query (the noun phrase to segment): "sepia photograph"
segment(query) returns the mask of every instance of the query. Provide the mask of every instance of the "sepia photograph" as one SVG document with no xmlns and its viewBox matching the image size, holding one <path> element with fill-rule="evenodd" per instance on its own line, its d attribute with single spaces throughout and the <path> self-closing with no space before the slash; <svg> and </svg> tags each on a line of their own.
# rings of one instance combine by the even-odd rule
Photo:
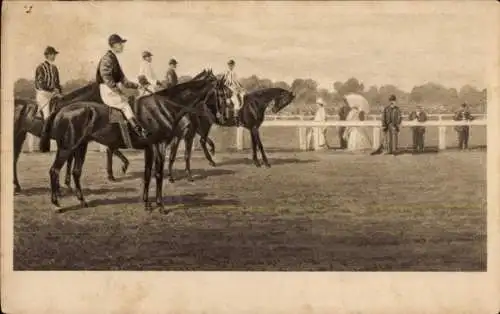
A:
<svg viewBox="0 0 500 314">
<path fill-rule="evenodd" d="M 289 2 L 180 2 L 140 1 L 7 2 L 2 9 L 2 231 L 12 232 L 8 263 L 17 274 L 27 271 L 73 271 L 280 272 L 367 272 L 487 273 L 491 266 L 490 233 L 487 218 L 499 210 L 490 203 L 490 178 L 498 169 L 498 147 L 490 125 L 498 125 L 498 105 L 491 98 L 498 86 L 498 6 L 489 2 Z"/>
</svg>

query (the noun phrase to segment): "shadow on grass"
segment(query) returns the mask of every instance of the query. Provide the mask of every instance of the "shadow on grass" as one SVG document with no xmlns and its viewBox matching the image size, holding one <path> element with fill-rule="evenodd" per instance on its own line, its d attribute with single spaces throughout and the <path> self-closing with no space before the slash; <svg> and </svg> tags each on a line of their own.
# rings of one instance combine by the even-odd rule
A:
<svg viewBox="0 0 500 314">
<path fill-rule="evenodd" d="M 169 210 L 169 207 L 176 206 L 174 210 L 197 209 L 218 206 L 235 206 L 240 204 L 240 201 L 236 199 L 227 199 L 207 198 L 208 194 L 206 193 L 196 193 L 192 194 L 188 194 L 169 196 L 164 196 L 163 199 L 165 209 Z M 88 207 L 82 208 L 79 204 L 58 210 L 57 213 L 66 213 L 66 212 L 83 210 L 100 206 L 121 205 L 137 204 L 142 207 L 144 204 L 140 196 L 127 196 L 125 197 L 121 197 L 110 199 L 100 199 L 88 201 Z M 154 204 L 155 199 L 150 196 L 149 200 Z M 177 205 L 182 205 L 181 207 L 177 207 Z"/>
<path fill-rule="evenodd" d="M 86 188 L 84 186 L 82 190 L 84 195 L 102 195 L 110 193 L 136 192 L 135 188 L 118 187 L 114 188 Z M 51 191 L 50 187 L 34 187 L 30 188 L 24 189 L 14 195 L 19 195 L 28 196 L 46 194 L 50 196 Z M 66 196 L 70 196 L 74 195 L 74 186 L 71 191 L 66 187 L 62 185 L 61 187 L 61 191 L 64 197 Z"/>
<path fill-rule="evenodd" d="M 210 168 L 208 169 L 192 169 L 192 173 L 194 181 L 205 179 L 210 177 L 214 177 L 226 175 L 231 175 L 236 173 L 236 171 L 227 169 Z M 117 178 L 116 182 L 130 180 L 139 178 L 143 178 L 144 173 L 142 171 L 130 172 L 126 177 Z M 175 180 L 179 180 L 183 179 L 187 177 L 185 170 L 177 169 L 173 169 L 173 176 Z M 164 175 L 164 179 L 167 180 L 167 171 L 165 168 Z"/>
<path fill-rule="evenodd" d="M 268 158 L 268 160 L 271 166 L 275 165 L 296 164 L 301 164 L 314 163 L 319 161 L 317 160 L 311 159 L 303 160 L 305 159 L 291 158 Z M 219 165 L 254 165 L 253 159 L 249 158 L 234 158 L 236 159 L 231 159 L 220 162 Z M 259 160 L 262 164 L 262 161 L 260 157 Z"/>
</svg>

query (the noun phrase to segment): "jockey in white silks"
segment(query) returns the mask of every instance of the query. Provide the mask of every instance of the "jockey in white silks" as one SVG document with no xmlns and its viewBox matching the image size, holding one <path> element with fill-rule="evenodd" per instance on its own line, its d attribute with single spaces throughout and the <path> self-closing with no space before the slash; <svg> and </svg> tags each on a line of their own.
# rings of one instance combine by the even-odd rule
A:
<svg viewBox="0 0 500 314">
<path fill-rule="evenodd" d="M 36 100 L 40 112 L 42 112 L 45 119 L 50 115 L 50 101 L 54 96 L 62 93 L 62 89 L 60 83 L 59 73 L 57 68 L 54 64 L 57 55 L 59 52 L 53 47 L 49 46 L 44 50 L 45 61 L 38 65 L 35 72 L 35 80 Z"/>
<path fill-rule="evenodd" d="M 149 94 L 149 92 L 155 92 L 161 89 L 161 84 L 154 72 L 152 65 L 152 53 L 148 51 L 144 51 L 142 54 L 142 58 L 139 71 L 138 79 L 141 86 L 139 93 L 139 97 Z"/>
<path fill-rule="evenodd" d="M 234 105 L 234 116 L 238 121 L 239 111 L 243 105 L 244 97 L 246 93 L 245 89 L 243 87 L 239 81 L 235 72 L 234 71 L 235 63 L 233 59 L 228 62 L 228 71 L 224 75 L 224 80 L 227 87 L 232 91 L 232 95 L 231 100 Z"/>
</svg>

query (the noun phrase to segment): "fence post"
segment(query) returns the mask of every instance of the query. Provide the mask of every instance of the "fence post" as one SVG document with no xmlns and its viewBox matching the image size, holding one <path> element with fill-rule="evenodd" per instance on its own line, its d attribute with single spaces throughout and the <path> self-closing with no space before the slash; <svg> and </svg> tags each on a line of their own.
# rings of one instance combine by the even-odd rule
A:
<svg viewBox="0 0 500 314">
<path fill-rule="evenodd" d="M 244 142 L 243 133 L 243 128 L 241 127 L 237 127 L 236 134 L 236 149 L 239 151 L 243 150 L 244 146 L 243 140 Z"/>
<path fill-rule="evenodd" d="M 438 146 L 439 150 L 443 150 L 446 149 L 446 133 L 447 127 L 445 126 L 440 126 L 438 127 L 439 137 L 439 141 Z"/>
<path fill-rule="evenodd" d="M 381 141 L 380 136 L 381 128 L 379 127 L 373 127 L 373 149 L 378 149 L 380 147 Z"/>
<path fill-rule="evenodd" d="M 307 150 L 306 135 L 306 128 L 305 128 L 301 126 L 299 128 L 298 126 L 299 140 L 299 149 L 305 151 Z M 299 116 L 300 121 L 304 121 L 303 116 Z"/>
</svg>

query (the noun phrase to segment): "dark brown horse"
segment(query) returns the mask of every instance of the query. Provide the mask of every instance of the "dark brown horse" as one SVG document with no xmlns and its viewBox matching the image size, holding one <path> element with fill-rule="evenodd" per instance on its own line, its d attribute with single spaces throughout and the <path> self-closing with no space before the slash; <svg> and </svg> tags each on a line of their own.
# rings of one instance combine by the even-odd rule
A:
<svg viewBox="0 0 500 314">
<path fill-rule="evenodd" d="M 172 183 L 174 182 L 173 173 L 173 167 L 181 140 L 184 140 L 185 144 L 185 153 L 184 153 L 186 177 L 188 181 L 193 181 L 190 162 L 195 134 L 200 134 L 200 145 L 202 148 L 205 156 L 211 166 L 215 167 L 216 165 L 212 157 L 215 153 L 215 145 L 208 135 L 211 125 L 207 117 L 200 116 L 194 113 L 188 113 L 191 123 L 189 126 L 189 130 L 186 130 L 183 137 L 177 137 L 173 139 L 170 145 L 170 153 L 167 174 L 168 179 Z M 196 81 L 210 79 L 216 79 L 216 77 L 211 70 L 203 70 L 189 81 Z M 162 91 L 163 95 L 170 96 L 175 95 L 179 93 L 179 87 L 174 86 Z M 108 175 L 110 172 L 112 177 L 112 158 L 110 154 L 108 154 L 107 163 Z M 191 90 L 184 90 L 183 93 L 189 93 Z M 183 89 L 182 85 L 180 89 Z M 210 149 L 206 146 L 210 146 Z"/>
<path fill-rule="evenodd" d="M 41 113 L 37 113 L 38 107 L 34 101 L 25 99 L 15 98 L 14 122 L 14 178 L 15 192 L 20 192 L 21 190 L 17 175 L 17 164 L 26 136 L 27 132 L 39 137 L 43 123 L 43 118 Z M 74 101 L 86 100 L 91 101 L 102 102 L 99 92 L 99 88 L 97 84 L 91 83 L 62 96 L 52 98 L 49 105 L 52 111 L 57 110 L 66 105 Z M 107 149 L 108 159 L 112 158 L 113 154 L 117 155 L 124 163 L 122 169 L 125 173 L 128 166 L 128 161 L 119 150 L 113 151 Z M 70 188 L 70 178 L 73 156 L 70 156 L 67 162 L 67 169 L 65 181 L 66 185 Z M 108 174 L 111 172 L 108 167 Z"/>
<path fill-rule="evenodd" d="M 260 150 L 263 162 L 266 167 L 270 167 L 267 157 L 264 150 L 260 136 L 259 129 L 263 122 L 265 117 L 265 113 L 268 106 L 272 104 L 271 111 L 276 114 L 291 103 L 295 97 L 293 93 L 281 88 L 266 88 L 248 93 L 245 97 L 243 106 L 239 112 L 239 117 L 240 125 L 250 131 L 252 143 L 252 154 L 254 163 L 257 167 L 261 166 L 257 156 L 257 148 Z M 198 132 L 207 136 L 212 124 L 211 121 L 215 121 L 218 125 L 226 127 L 236 127 L 234 119 L 208 119 L 207 116 L 201 116 L 197 119 L 201 121 Z M 213 104 L 207 104 L 207 107 L 213 115 L 222 110 Z M 230 98 L 231 92 L 224 88 L 222 91 L 229 94 L 221 96 L 225 99 Z"/>
<path fill-rule="evenodd" d="M 163 212 L 163 202 L 162 193 L 165 152 L 163 145 L 168 145 L 177 136 L 183 137 L 189 128 L 191 121 L 185 114 L 195 112 L 199 114 L 206 114 L 199 107 L 210 101 L 222 84 L 216 78 L 210 79 L 186 82 L 178 85 L 176 93 L 166 90 L 139 98 L 135 107 L 136 118 L 149 132 L 148 140 L 144 140 L 136 136 L 134 132 L 129 133 L 133 148 L 144 150 L 145 154 L 145 166 L 144 175 L 143 198 L 146 210 L 153 210 L 149 201 L 149 187 L 153 162 L 155 166 L 156 188 L 156 203 Z M 72 173 L 76 190 L 76 196 L 83 208 L 87 206 L 81 188 L 80 180 L 87 150 L 88 142 L 94 141 L 115 150 L 126 146 L 118 125 L 110 122 L 110 110 L 117 110 L 96 102 L 81 101 L 72 103 L 53 112 L 46 121 L 41 135 L 40 148 L 42 152 L 46 152 L 51 138 L 57 141 L 58 148 L 54 162 L 50 170 L 51 200 L 55 206 L 59 207 L 57 188 L 60 170 L 69 157 L 73 155 L 75 161 Z M 215 103 L 220 100 L 216 96 Z"/>
</svg>

